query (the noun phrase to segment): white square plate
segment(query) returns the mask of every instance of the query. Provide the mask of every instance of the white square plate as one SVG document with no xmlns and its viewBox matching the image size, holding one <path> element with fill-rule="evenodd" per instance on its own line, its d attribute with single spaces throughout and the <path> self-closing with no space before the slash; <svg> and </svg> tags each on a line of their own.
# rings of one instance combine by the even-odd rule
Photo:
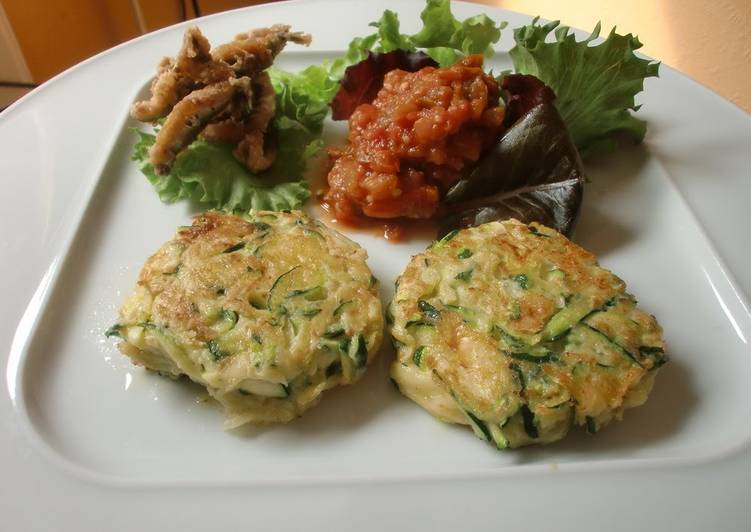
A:
<svg viewBox="0 0 751 532">
<path fill-rule="evenodd" d="M 20 231 L 26 241 L 9 243 L 14 251 L 35 237 L 44 243 L 24 274 L 18 264 L 4 259 L 3 278 L 38 287 L 16 331 L 6 373 L 10 402 L 0 412 L 13 435 L 0 450 L 3 469 L 32 480 L 18 481 L 26 494 L 54 485 L 54 491 L 40 490 L 44 507 L 61 509 L 53 496 L 76 501 L 97 492 L 102 505 L 89 510 L 92 521 L 119 530 L 138 522 L 148 530 L 162 528 L 179 515 L 182 529 L 238 523 L 247 510 L 247 524 L 288 520 L 288 511 L 319 518 L 336 511 L 347 518 L 326 524 L 378 529 L 386 522 L 418 526 L 426 516 L 443 516 L 441 523 L 485 524 L 495 510 L 492 500 L 530 513 L 503 517 L 502 522 L 532 528 L 585 509 L 588 499 L 596 509 L 578 521 L 577 530 L 588 530 L 602 519 L 613 529 L 626 529 L 643 519 L 654 523 L 662 509 L 644 507 L 651 487 L 667 502 L 683 482 L 663 479 L 720 464 L 733 458 L 751 473 L 747 447 L 751 433 L 750 353 L 751 319 L 744 297 L 685 200 L 671 157 L 689 161 L 694 154 L 676 152 L 660 137 L 679 138 L 676 115 L 662 116 L 658 111 L 675 104 L 665 94 L 677 88 L 688 102 L 704 104 L 704 91 L 672 72 L 647 84 L 643 114 L 652 127 L 650 141 L 589 165 L 584 204 L 573 240 L 597 254 L 601 263 L 624 279 L 644 310 L 656 315 L 663 326 L 672 361 L 661 371 L 649 401 L 592 438 L 576 431 L 557 444 L 500 453 L 476 440 L 470 431 L 439 423 L 398 393 L 388 381 L 387 368 L 393 354 L 387 346 L 359 385 L 327 392 L 320 406 L 286 426 L 223 432 L 221 412 L 192 384 L 163 379 L 132 366 L 102 334 L 116 320 L 116 309 L 133 286 L 141 264 L 194 213 L 187 204 L 163 205 L 129 157 L 135 139 L 125 112 L 160 55 L 174 53 L 182 28 L 173 28 L 139 40 L 83 66 L 55 83 L 62 88 L 39 93 L 0 119 L 0 140 L 10 137 L 10 123 L 30 129 L 38 138 L 14 141 L 18 151 L 39 150 L 43 185 L 7 208 L 20 218 L 22 211 L 35 221 Z M 325 42 L 309 51 L 287 49 L 278 64 L 292 71 L 333 56 L 356 35 L 385 8 L 364 3 L 325 2 L 275 5 L 211 17 L 200 24 L 213 43 L 246 28 L 284 20 Z M 119 78 L 121 85 L 112 96 L 110 119 L 71 148 L 73 131 L 89 124 L 46 126 L 44 113 L 65 97 L 65 85 L 109 75 Z M 382 283 L 384 303 L 391 297 L 393 282 L 410 257 L 428 243 L 420 240 L 395 245 L 370 234 L 344 231 L 368 251 L 370 267 Z M 41 520 L 18 507 L 4 513 L 18 529 Z M 112 523 L 107 518 L 119 498 L 139 516 Z M 406 26 L 413 25 L 422 3 L 394 4 Z M 352 27 L 331 32 L 325 6 L 338 10 Z M 391 512 L 371 521 L 363 518 L 369 502 L 381 508 L 393 504 Z M 726 126 L 750 132 L 748 116 L 742 116 Z M 639 506 L 642 513 L 610 523 L 610 517 Z M 523 16 L 495 11 L 514 26 L 528 21 Z M 75 512 L 65 517 L 65 531 L 83 523 Z M 536 512 L 532 503 L 548 492 L 547 511 Z M 100 161 L 90 173 L 78 171 L 84 158 Z M 43 120 L 45 128 L 20 123 L 19 115 Z M 481 10 L 478 6 L 456 5 L 459 17 Z M 598 502 L 605 482 L 612 500 L 607 507 Z M 748 225 L 749 215 L 730 211 L 729 219 Z M 43 226 L 32 216 L 41 205 L 46 215 Z M 90 105 L 107 107 L 98 91 Z M 505 66 L 509 58 L 499 53 L 493 65 Z M 22 158 L 19 153 L 9 155 L 9 169 Z M 334 127 L 327 140 L 342 142 Z M 697 531 L 695 517 L 683 528 Z M 510 47 L 508 29 L 500 50 Z M 243 493 L 247 497 L 242 508 L 234 506 Z M 171 510 L 161 516 L 159 500 Z M 78 105 L 86 105 L 84 94 L 77 94 Z M 733 486 L 731 473 L 719 476 Z M 14 458 L 22 447 L 24 459 Z"/>
</svg>

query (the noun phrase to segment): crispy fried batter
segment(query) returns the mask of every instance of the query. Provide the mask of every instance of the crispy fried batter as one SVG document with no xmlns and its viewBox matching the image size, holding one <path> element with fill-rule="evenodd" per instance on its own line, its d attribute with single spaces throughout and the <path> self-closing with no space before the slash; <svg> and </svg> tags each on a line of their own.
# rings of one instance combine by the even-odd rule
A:
<svg viewBox="0 0 751 532">
<path fill-rule="evenodd" d="M 201 134 L 206 139 L 238 143 L 233 155 L 254 173 L 269 169 L 276 157 L 276 148 L 269 135 L 276 108 L 276 97 L 268 74 L 264 72 L 288 42 L 308 45 L 311 41 L 310 35 L 299 32 L 291 32 L 289 25 L 275 25 L 268 28 L 260 28 L 236 36 L 234 41 L 211 50 L 209 42 L 195 25 L 187 29 L 177 58 L 163 58 L 157 66 L 157 75 L 151 85 L 151 99 L 133 104 L 130 116 L 141 121 L 152 121 L 169 116 L 149 152 L 149 159 L 157 174 L 162 175 L 168 173 L 177 155 Z"/>
<path fill-rule="evenodd" d="M 213 84 L 201 89 L 194 91 L 180 101 L 169 115 L 164 125 L 157 135 L 156 140 L 149 152 L 149 158 L 157 174 L 164 175 L 168 173 L 178 153 L 194 141 L 209 122 L 227 112 L 234 98 L 239 94 L 248 93 L 250 81 L 247 77 L 238 80 L 232 79 Z"/>
<path fill-rule="evenodd" d="M 221 61 L 227 64 L 239 75 L 251 75 L 266 69 L 272 64 L 274 59 L 282 50 L 288 41 L 307 46 L 311 41 L 311 35 L 300 32 L 290 32 L 290 26 L 277 24 L 267 28 L 256 29 L 244 34 L 238 34 L 232 42 L 214 48 L 211 53 L 213 58 L 217 61 Z"/>
<path fill-rule="evenodd" d="M 236 144 L 240 142 L 245 136 L 245 130 L 244 125 L 240 122 L 230 118 L 219 122 L 208 124 L 205 129 L 201 132 L 200 137 L 206 140 L 231 143 Z"/>
<path fill-rule="evenodd" d="M 171 111 L 175 104 L 196 88 L 225 80 L 235 76 L 233 72 L 226 64 L 212 60 L 210 53 L 210 44 L 195 25 L 186 30 L 181 49 L 175 59 L 166 57 L 161 60 L 157 68 L 157 76 L 152 83 L 151 89 L 152 95 L 149 100 L 135 103 L 131 109 L 131 116 L 140 121 L 152 121 L 165 116 Z"/>
<path fill-rule="evenodd" d="M 192 26 L 185 32 L 182 53 L 178 54 L 176 65 L 178 71 L 190 78 L 196 85 L 208 85 L 229 79 L 233 76 L 233 72 L 226 64 L 213 59 L 210 52 L 210 43 L 196 26 Z"/>
<path fill-rule="evenodd" d="M 211 56 L 211 46 L 197 26 L 191 26 L 185 33 L 185 38 L 183 46 L 185 53 L 177 56 L 177 69 L 198 84 L 207 85 L 232 78 L 232 72 L 228 65 L 219 61 L 215 61 Z"/>
<path fill-rule="evenodd" d="M 270 134 L 270 127 L 276 111 L 276 96 L 269 76 L 265 71 L 253 77 L 251 84 L 252 97 L 251 102 L 251 111 L 244 121 L 233 118 L 207 125 L 201 134 L 204 139 L 238 144 L 234 152 L 234 156 L 253 172 L 261 172 L 272 166 L 276 158 L 277 148 Z"/>
<path fill-rule="evenodd" d="M 137 102 L 131 108 L 131 116 L 140 121 L 146 122 L 155 120 L 166 115 L 179 100 L 189 92 L 189 86 L 178 74 L 174 68 L 174 62 L 172 58 L 164 57 L 157 66 L 157 75 L 151 83 L 151 99 Z"/>
<path fill-rule="evenodd" d="M 253 172 L 261 172 L 271 167 L 275 160 L 277 152 L 275 144 L 268 139 L 267 132 L 275 114 L 276 108 L 276 96 L 268 73 L 263 72 L 252 79 L 252 109 L 249 117 L 245 124 L 245 136 L 233 152 L 236 158 L 242 162 Z"/>
</svg>

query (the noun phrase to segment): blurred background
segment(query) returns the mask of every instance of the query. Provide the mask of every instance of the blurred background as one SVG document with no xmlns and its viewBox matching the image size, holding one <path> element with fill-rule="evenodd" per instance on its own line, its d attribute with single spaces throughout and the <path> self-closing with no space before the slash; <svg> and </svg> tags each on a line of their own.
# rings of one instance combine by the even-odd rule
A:
<svg viewBox="0 0 751 532">
<path fill-rule="evenodd" d="M 565 24 L 589 30 L 601 19 L 604 33 L 616 25 L 620 33 L 636 33 L 644 44 L 643 52 L 683 72 L 751 113 L 751 0 L 586 0 L 475 0 L 480 3 L 553 19 L 559 19 Z M 67 0 L 60 2 L 45 0 L 0 0 L 0 110 L 36 86 L 88 57 L 144 33 L 198 16 L 268 2 L 261 0 Z"/>
</svg>

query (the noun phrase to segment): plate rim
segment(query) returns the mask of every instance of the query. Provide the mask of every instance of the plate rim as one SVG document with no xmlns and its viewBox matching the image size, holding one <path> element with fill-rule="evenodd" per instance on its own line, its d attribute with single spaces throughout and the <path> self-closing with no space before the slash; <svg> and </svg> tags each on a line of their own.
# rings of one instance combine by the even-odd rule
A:
<svg viewBox="0 0 751 532">
<path fill-rule="evenodd" d="M 127 120 L 127 113 L 124 112 L 125 117 L 106 144 L 111 148 L 106 151 L 102 150 L 103 154 L 102 160 L 97 163 L 98 171 L 95 178 L 91 178 L 85 192 L 86 197 L 82 204 L 83 208 L 77 209 L 78 216 L 74 224 L 69 226 L 62 248 L 62 253 L 57 253 L 46 269 L 46 273 L 40 281 L 29 305 L 23 313 L 20 324 L 12 341 L 12 345 L 16 346 L 18 341 L 22 340 L 23 331 L 19 333 L 24 324 L 33 319 L 33 326 L 38 326 L 44 308 L 65 265 L 65 258 L 60 260 L 61 256 L 67 256 L 89 208 L 90 203 L 100 183 L 101 176 L 110 158 L 111 150 L 115 145 Z M 730 287 L 734 289 L 745 308 L 749 309 L 748 296 L 736 278 L 732 270 L 718 251 L 715 244 L 703 222 L 698 216 L 692 204 L 675 181 L 671 172 L 666 169 L 665 173 L 673 190 L 677 192 L 691 219 L 701 233 L 702 240 L 708 245 L 713 256 L 718 260 L 718 264 L 724 275 Z M 9 116 L 8 112 L 33 104 L 31 101 L 34 94 L 46 94 L 50 84 L 74 73 L 81 67 L 94 63 L 104 56 L 124 47 L 132 45 L 136 41 L 147 39 L 155 34 L 148 34 L 101 53 L 55 77 L 50 82 L 35 90 L 14 104 L 5 111 L 4 115 Z M 218 14 L 203 18 L 201 22 L 210 18 L 224 18 L 241 11 L 260 9 L 270 10 L 278 5 L 287 4 L 303 4 L 302 0 L 291 0 L 277 4 L 259 6 L 255 6 Z M 700 83 L 668 67 L 676 75 L 686 79 L 738 110 L 743 111 Z M 500 14 L 505 13 L 514 13 L 488 6 L 472 4 L 473 8 L 478 8 L 482 11 L 492 11 Z M 190 21 L 159 30 L 156 34 L 171 32 L 194 21 Z M 36 300 L 38 308 L 33 317 L 27 317 L 30 308 Z M 11 359 L 14 353 L 22 353 L 17 346 L 11 353 Z M 10 373 L 6 373 L 6 385 L 10 384 Z M 531 19 L 526 15 L 516 13 L 520 16 Z M 24 342 L 28 348 L 28 336 Z M 745 464 L 747 468 L 751 464 L 748 460 Z M 0 115 L 1 126 L 4 117 Z M 690 462 L 695 463 L 695 459 L 691 458 Z M 23 372 L 19 372 L 16 376 L 21 376 Z M 425 479 L 430 482 L 435 479 Z M 343 4 L 344 0 L 337 0 Z M 725 460 L 729 457 L 721 457 Z"/>
</svg>

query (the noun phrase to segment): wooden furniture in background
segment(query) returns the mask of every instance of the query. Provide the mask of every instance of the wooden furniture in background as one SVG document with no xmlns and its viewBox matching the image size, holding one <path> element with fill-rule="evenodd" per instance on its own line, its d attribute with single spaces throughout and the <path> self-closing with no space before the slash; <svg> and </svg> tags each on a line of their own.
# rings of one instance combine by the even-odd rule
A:
<svg viewBox="0 0 751 532">
<path fill-rule="evenodd" d="M 566 24 L 585 29 L 592 28 L 598 20 L 602 20 L 605 33 L 615 24 L 621 33 L 637 33 L 645 45 L 642 52 L 674 67 L 714 90 L 751 113 L 751 0 L 633 0 L 626 2 L 613 0 L 473 0 L 478 2 L 531 14 L 544 14 L 547 19 L 560 19 Z M 52 76 L 97 53 L 139 35 L 142 29 L 150 31 L 196 16 L 196 8 L 203 15 L 274 0 L 68 0 L 59 3 L 45 0 L 0 0 L 27 64 L 31 80 L 12 80 L 4 70 L 0 56 L 0 80 L 44 82 Z"/>
<path fill-rule="evenodd" d="M 152 31 L 196 16 L 194 6 L 198 5 L 199 13 L 203 15 L 244 6 L 264 3 L 263 0 L 201 0 L 197 2 L 176 0 L 151 1 L 147 0 L 66 0 L 62 2 L 51 2 L 47 0 L 2 0 L 2 5 L 12 26 L 34 82 L 41 83 L 60 72 L 93 55 L 137 36 L 141 33 L 134 3 L 140 8 L 146 31 Z"/>
<path fill-rule="evenodd" d="M 640 51 L 678 70 L 713 90 L 747 111 L 751 113 L 751 0 L 631 0 L 626 2 L 615 0 L 474 0 L 485 4 L 533 15 L 541 15 L 550 20 L 561 20 L 564 24 L 590 31 L 598 21 L 602 21 L 602 32 L 605 36 L 614 25 L 620 34 L 631 33 L 638 35 L 644 46 Z"/>
</svg>

